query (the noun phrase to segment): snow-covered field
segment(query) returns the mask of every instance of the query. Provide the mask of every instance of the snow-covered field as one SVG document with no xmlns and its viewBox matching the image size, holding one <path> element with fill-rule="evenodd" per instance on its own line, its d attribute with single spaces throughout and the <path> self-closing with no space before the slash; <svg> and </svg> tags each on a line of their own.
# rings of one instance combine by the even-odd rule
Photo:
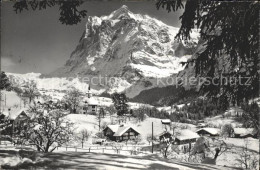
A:
<svg viewBox="0 0 260 170">
<path fill-rule="evenodd" d="M 219 166 L 199 164 L 184 163 L 173 161 L 166 161 L 162 159 L 155 155 L 151 155 L 142 157 L 138 156 L 129 156 L 108 154 L 96 153 L 73 152 L 53 153 L 49 153 L 37 155 L 35 162 L 27 158 L 19 158 L 17 152 L 13 151 L 5 151 L 1 150 L 0 155 L 0 165 L 4 165 L 10 169 L 21 167 L 24 169 L 86 169 L 95 169 L 117 170 L 140 169 L 165 169 L 188 170 L 200 169 L 217 170 L 227 170 L 231 168 L 228 168 Z"/>
<path fill-rule="evenodd" d="M 207 118 L 203 121 L 207 122 L 208 125 L 214 127 L 220 127 L 226 124 L 230 124 L 234 127 L 233 128 L 237 127 L 241 127 L 242 125 L 242 124 L 238 122 L 233 118 L 235 117 L 227 117 L 223 118 L 222 115 L 218 115 L 220 116 L 216 116 L 211 118 Z"/>
</svg>

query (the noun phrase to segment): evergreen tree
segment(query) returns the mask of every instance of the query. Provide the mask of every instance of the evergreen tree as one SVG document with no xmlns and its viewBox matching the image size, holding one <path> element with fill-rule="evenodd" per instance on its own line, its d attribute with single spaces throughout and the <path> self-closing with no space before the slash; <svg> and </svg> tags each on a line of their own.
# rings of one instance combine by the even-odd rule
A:
<svg viewBox="0 0 260 170">
<path fill-rule="evenodd" d="M 8 116 L 7 116 L 0 112 L 0 135 L 10 135 L 11 137 L 12 133 L 12 123 Z"/>
<path fill-rule="evenodd" d="M 157 9 L 164 8 L 169 12 L 172 11 L 176 11 L 184 8 L 184 14 L 180 17 L 181 21 L 181 26 L 179 32 L 176 36 L 176 40 L 183 40 L 188 42 L 193 28 L 200 28 L 200 33 L 201 41 L 205 43 L 205 50 L 196 54 L 195 63 L 196 74 L 209 80 L 214 79 L 217 85 L 212 84 L 208 85 L 203 84 L 201 90 L 214 99 L 216 99 L 224 95 L 228 97 L 232 104 L 238 104 L 242 102 L 258 96 L 259 92 L 259 56 L 259 12 L 260 6 L 258 2 L 254 1 L 248 1 L 244 0 L 240 1 L 233 0 L 234 2 L 228 1 L 228 2 L 204 0 L 187 0 L 185 4 L 183 0 L 160 0 L 156 3 Z M 221 83 L 222 78 L 223 76 L 228 79 L 227 83 Z M 226 65 L 222 63 L 228 63 L 227 67 Z"/>
<path fill-rule="evenodd" d="M 34 10 L 41 10 L 56 6 L 59 6 L 60 16 L 60 18 L 59 19 L 62 24 L 71 25 L 77 24 L 81 22 L 82 18 L 86 17 L 87 11 L 85 10 L 79 10 L 78 8 L 82 5 L 84 1 L 82 0 L 76 0 L 70 1 L 72 0 L 64 1 L 66 0 L 61 1 L 49 0 L 44 0 L 40 1 L 36 0 L 20 0 L 15 2 L 13 6 L 14 10 L 17 14 L 19 12 L 21 13 L 22 11 L 31 9 Z"/>
<path fill-rule="evenodd" d="M 4 73 L 6 72 L 1 71 L 0 76 L 0 90 L 11 90 L 11 83 L 6 74 Z"/>
<path fill-rule="evenodd" d="M 113 101 L 114 105 L 114 107 L 115 107 L 117 111 L 117 115 L 120 116 L 122 116 L 128 113 L 128 109 L 127 98 L 125 94 L 123 93 L 114 93 L 112 96 Z"/>
</svg>

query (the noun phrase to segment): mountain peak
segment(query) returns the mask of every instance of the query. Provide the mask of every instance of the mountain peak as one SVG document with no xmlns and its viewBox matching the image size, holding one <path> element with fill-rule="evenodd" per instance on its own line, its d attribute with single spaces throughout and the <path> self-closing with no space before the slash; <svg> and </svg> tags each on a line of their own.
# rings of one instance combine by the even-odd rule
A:
<svg viewBox="0 0 260 170">
<path fill-rule="evenodd" d="M 123 17 L 121 16 L 127 17 L 131 17 L 133 14 L 126 5 L 121 6 L 119 9 L 118 9 L 111 13 L 110 18 L 114 18 L 112 19 Z"/>
<path fill-rule="evenodd" d="M 126 5 L 122 5 L 120 9 L 124 9 L 128 10 L 128 7 Z"/>
<path fill-rule="evenodd" d="M 115 10 L 121 13 L 126 13 L 130 12 L 128 7 L 126 5 L 122 5 L 119 9 Z"/>
</svg>

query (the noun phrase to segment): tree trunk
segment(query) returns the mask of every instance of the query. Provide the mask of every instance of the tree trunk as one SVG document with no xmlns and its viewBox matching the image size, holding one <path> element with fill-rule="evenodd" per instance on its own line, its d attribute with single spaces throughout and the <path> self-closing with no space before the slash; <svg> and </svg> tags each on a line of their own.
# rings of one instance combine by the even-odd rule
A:
<svg viewBox="0 0 260 170">
<path fill-rule="evenodd" d="M 216 153 L 215 154 L 214 159 L 218 159 L 217 158 L 219 155 L 220 149 L 218 148 L 215 149 Z"/>
<path fill-rule="evenodd" d="M 40 147 L 36 145 L 38 153 L 39 152 L 41 151 Z"/>
</svg>

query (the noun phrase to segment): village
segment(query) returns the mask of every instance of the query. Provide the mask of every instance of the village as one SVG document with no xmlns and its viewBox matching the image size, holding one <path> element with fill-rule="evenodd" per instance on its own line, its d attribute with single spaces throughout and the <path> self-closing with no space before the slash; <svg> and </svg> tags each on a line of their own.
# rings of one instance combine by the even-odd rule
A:
<svg viewBox="0 0 260 170">
<path fill-rule="evenodd" d="M 185 159 L 188 161 L 192 160 L 198 163 L 209 154 L 207 149 L 211 150 L 216 159 L 219 155 L 216 165 L 228 166 L 225 158 L 229 155 L 236 155 L 234 152 L 236 148 L 240 149 L 246 146 L 248 148 L 247 152 L 253 154 L 258 154 L 258 145 L 257 132 L 252 128 L 246 128 L 234 120 L 239 117 L 243 117 L 243 110 L 238 107 L 231 107 L 221 115 L 210 118 L 199 120 L 195 123 L 183 123 L 168 119 L 161 119 L 149 116 L 150 111 L 154 106 L 139 103 L 127 102 L 129 109 L 126 114 L 119 116 L 116 109 L 115 101 L 107 97 L 100 97 L 92 94 L 90 87 L 85 95 L 79 95 L 79 104 L 75 107 L 70 107 L 63 99 L 61 93 L 46 97 L 46 91 L 43 90 L 37 93 L 34 98 L 30 103 L 28 98 L 22 102 L 18 95 L 13 92 L 4 91 L 3 96 L 12 96 L 12 102 L 8 97 L 1 101 L 2 106 L 7 106 L 2 108 L 1 112 L 10 120 L 11 126 L 1 133 L 1 148 L 6 147 L 15 149 L 21 147 L 37 148 L 32 141 L 22 142 L 21 136 L 16 133 L 22 127 L 29 123 L 31 119 L 41 112 L 46 115 L 50 114 L 54 114 L 57 109 L 61 111 L 64 118 L 73 124 L 74 131 L 72 137 L 67 141 L 50 147 L 51 150 L 58 153 L 70 151 L 71 152 L 79 152 L 113 154 L 134 155 L 144 156 L 154 154 L 164 158 L 174 158 L 181 161 Z M 208 141 L 203 141 L 204 149 L 198 142 L 202 136 Z M 34 113 L 32 111 L 34 107 L 40 109 Z M 14 98 L 16 98 L 16 104 L 14 104 Z M 138 115 L 133 113 L 138 111 Z M 190 158 L 192 154 L 194 158 Z M 39 125 L 35 125 L 35 128 Z"/>
</svg>

